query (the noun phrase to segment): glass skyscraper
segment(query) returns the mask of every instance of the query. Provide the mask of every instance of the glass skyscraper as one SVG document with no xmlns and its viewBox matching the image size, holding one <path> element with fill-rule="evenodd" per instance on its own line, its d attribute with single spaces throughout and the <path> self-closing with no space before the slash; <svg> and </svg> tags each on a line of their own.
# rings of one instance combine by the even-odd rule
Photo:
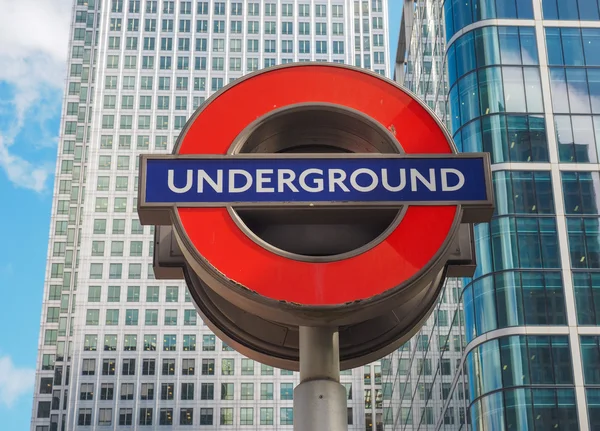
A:
<svg viewBox="0 0 600 431">
<path fill-rule="evenodd" d="M 427 0 L 405 2 L 411 13 L 401 40 L 396 77 L 423 98 L 445 119 L 460 151 L 488 151 L 492 156 L 496 209 L 492 222 L 475 226 L 478 266 L 474 278 L 454 281 L 458 291 L 448 302 L 453 303 L 454 319 L 445 320 L 433 315 L 429 331 L 449 335 L 436 342 L 431 336 L 424 341 L 424 332 L 390 361 L 391 375 L 384 376 L 385 406 L 389 407 L 385 428 L 401 430 L 425 429 L 524 430 L 600 430 L 600 310 L 595 303 L 600 297 L 599 151 L 600 139 L 600 9 L 597 0 Z M 433 78 L 437 64 L 446 72 L 445 78 Z M 457 344 L 449 341 L 458 332 Z M 444 360 L 451 361 L 445 373 Z"/>
<path fill-rule="evenodd" d="M 377 0 L 74 0 L 67 77 L 58 153 L 31 431 L 106 429 L 163 429 L 168 425 L 182 430 L 200 426 L 210 429 L 292 429 L 292 396 L 297 377 L 294 373 L 265 366 L 242 357 L 216 338 L 199 319 L 183 283 L 154 280 L 152 269 L 153 230 L 140 225 L 136 213 L 138 157 L 141 152 L 169 153 L 187 118 L 210 94 L 245 74 L 272 65 L 302 61 L 327 61 L 361 66 L 386 76 L 389 72 L 387 22 L 387 1 Z M 348 419 L 351 431 L 382 427 L 381 365 L 375 364 L 341 375 L 349 397 Z"/>
</svg>

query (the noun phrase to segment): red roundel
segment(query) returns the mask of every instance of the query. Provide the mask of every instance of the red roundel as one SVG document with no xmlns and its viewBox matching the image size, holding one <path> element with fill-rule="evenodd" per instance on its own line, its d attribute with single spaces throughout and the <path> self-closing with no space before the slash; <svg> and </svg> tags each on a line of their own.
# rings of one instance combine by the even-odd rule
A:
<svg viewBox="0 0 600 431">
<path fill-rule="evenodd" d="M 420 273 L 432 260 L 451 233 L 458 210 L 456 206 L 423 207 L 411 205 L 398 227 L 376 246 L 351 258 L 330 262 L 311 263 L 288 258 L 263 248 L 241 231 L 225 208 L 177 208 L 183 228 L 196 249 L 219 273 L 266 298 L 309 306 L 323 306 L 338 305 L 371 298 L 403 284 Z M 322 65 L 308 65 L 301 67 L 285 67 L 264 71 L 228 88 L 211 101 L 189 127 L 179 146 L 178 155 L 226 154 L 236 137 L 252 122 L 270 112 L 294 104 L 324 102 L 354 109 L 367 115 L 395 133 L 406 154 L 446 154 L 452 152 L 451 144 L 435 119 L 421 104 L 393 84 L 360 70 Z"/>
</svg>

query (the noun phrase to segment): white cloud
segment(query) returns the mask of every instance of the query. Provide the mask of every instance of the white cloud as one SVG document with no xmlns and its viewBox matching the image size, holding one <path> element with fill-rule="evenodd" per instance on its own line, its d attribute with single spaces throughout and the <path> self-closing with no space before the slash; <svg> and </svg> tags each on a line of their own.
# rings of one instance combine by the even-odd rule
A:
<svg viewBox="0 0 600 431">
<path fill-rule="evenodd" d="M 0 136 L 0 168 L 2 168 L 10 181 L 17 187 L 28 189 L 38 192 L 44 191 L 47 178 L 53 173 L 53 168 L 49 162 L 41 165 L 35 166 L 28 161 L 10 152 L 8 146 L 5 145 L 2 136 Z"/>
<path fill-rule="evenodd" d="M 12 359 L 8 356 L 0 357 L 0 404 L 5 406 L 10 409 L 20 397 L 30 393 L 34 385 L 35 379 L 35 370 L 26 368 L 18 368 L 13 364 Z"/>
<path fill-rule="evenodd" d="M 0 144 L 0 166 L 11 181 L 21 181 L 24 175 L 31 178 L 17 185 L 37 191 L 43 191 L 49 172 L 46 166 L 36 166 L 16 155 L 10 150 L 15 138 L 24 126 L 26 119 L 33 118 L 40 123 L 58 112 L 63 91 L 70 25 L 72 0 L 0 0 L 0 58 L 0 81 L 10 86 L 13 96 L 0 114 L 10 118 L 9 125 L 0 131 L 0 135 L 4 138 Z M 42 137 L 42 141 L 54 143 L 55 139 L 50 135 Z"/>
</svg>

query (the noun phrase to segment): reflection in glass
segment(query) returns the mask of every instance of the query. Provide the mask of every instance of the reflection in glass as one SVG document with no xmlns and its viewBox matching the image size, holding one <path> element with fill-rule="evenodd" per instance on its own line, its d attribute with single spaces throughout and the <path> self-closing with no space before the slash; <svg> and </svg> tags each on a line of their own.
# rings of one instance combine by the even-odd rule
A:
<svg viewBox="0 0 600 431">
<path fill-rule="evenodd" d="M 505 392 L 506 429 L 517 431 L 532 431 L 534 430 L 532 406 L 532 398 L 530 390 L 518 389 Z"/>
<path fill-rule="evenodd" d="M 506 111 L 511 112 L 527 112 L 527 106 L 525 100 L 525 95 L 523 79 L 523 72 L 521 68 L 517 67 L 503 67 L 502 69 L 504 89 L 505 97 Z"/>
<path fill-rule="evenodd" d="M 523 70 L 525 82 L 525 88 L 527 103 L 527 112 L 543 112 L 544 108 L 543 109 L 542 89 L 540 79 L 539 70 L 536 68 L 524 68 Z"/>
<path fill-rule="evenodd" d="M 498 27 L 499 41 L 501 54 L 502 64 L 521 64 L 521 50 L 519 36 L 519 27 Z"/>
<path fill-rule="evenodd" d="M 483 115 L 484 114 L 496 113 L 505 111 L 504 106 L 504 98 L 502 80 L 501 71 L 500 67 L 489 67 L 478 71 L 479 78 L 481 110 Z"/>
<path fill-rule="evenodd" d="M 546 28 L 546 44 L 548 55 L 548 61 L 549 65 L 564 65 L 560 28 Z"/>
<path fill-rule="evenodd" d="M 600 29 L 596 28 L 592 29 L 582 29 L 581 31 L 585 56 L 585 64 L 588 66 L 600 66 Z"/>
<path fill-rule="evenodd" d="M 496 27 L 483 27 L 474 31 L 475 54 L 477 66 L 480 67 L 488 65 L 496 65 L 500 63 L 500 54 L 499 47 L 498 32 Z"/>
<path fill-rule="evenodd" d="M 588 409 L 590 431 L 600 431 L 600 388 L 587 388 L 586 390 Z"/>
<path fill-rule="evenodd" d="M 462 77 L 465 74 L 475 69 L 476 65 L 476 58 L 474 54 L 475 50 L 473 32 L 469 32 L 457 40 L 454 44 L 455 48 L 457 72 L 456 74 L 458 78 Z M 450 81 L 450 86 L 455 82 Z"/>
<path fill-rule="evenodd" d="M 536 40 L 535 33 L 535 29 L 532 27 L 519 27 L 521 47 L 522 63 L 525 65 L 535 65 L 539 64 L 537 45 Z"/>
<path fill-rule="evenodd" d="M 573 283 L 577 308 L 578 325 L 600 325 L 600 273 L 576 272 L 573 275 Z"/>
<path fill-rule="evenodd" d="M 600 238 L 599 219 L 595 218 L 585 218 L 567 217 L 567 226 L 569 242 L 569 249 L 571 261 L 572 268 L 600 268 Z"/>
<path fill-rule="evenodd" d="M 560 272 L 506 271 L 501 273 L 486 275 L 467 285 L 463 295 L 465 318 L 465 328 L 468 342 L 480 335 L 492 330 L 514 326 L 531 325 L 566 325 L 564 290 Z M 498 317 L 489 317 L 485 314 L 491 314 Z M 490 296 L 490 285 L 494 290 Z"/>
<path fill-rule="evenodd" d="M 593 113 L 600 113 L 600 69 L 591 69 L 587 69 L 588 87 L 591 103 L 591 109 Z"/>
<path fill-rule="evenodd" d="M 574 215 L 581 214 L 598 214 L 600 207 L 600 173 L 596 172 L 571 172 L 563 171 L 562 174 L 564 201 L 566 214 Z"/>
<path fill-rule="evenodd" d="M 570 109 L 570 113 L 590 113 L 589 93 L 587 83 L 587 77 L 585 69 L 578 68 L 576 69 L 566 69 L 566 79 L 567 83 Z"/>
<path fill-rule="evenodd" d="M 565 74 L 565 70 L 561 68 L 551 68 L 550 71 L 551 88 L 553 109 L 554 113 L 569 113 L 569 107 L 567 102 L 568 96 Z"/>
<path fill-rule="evenodd" d="M 477 78 L 477 73 L 470 73 L 462 78 L 459 82 L 460 118 L 463 124 L 468 122 L 476 117 L 480 115 L 479 108 L 479 102 Z"/>
<path fill-rule="evenodd" d="M 579 16 L 580 16 L 582 20 L 600 20 L 599 9 L 599 5 L 597 0 L 577 0 L 579 12 Z"/>
<path fill-rule="evenodd" d="M 586 162 L 596 162 L 596 149 L 594 127 L 593 128 L 592 118 L 588 116 L 572 116 L 573 137 L 575 156 L 577 161 Z"/>
<path fill-rule="evenodd" d="M 529 361 L 526 338 L 525 336 L 512 336 L 499 339 L 500 352 L 502 365 L 502 371 L 503 387 L 521 386 L 530 385 L 529 370 Z"/>
<path fill-rule="evenodd" d="M 461 141 L 461 152 L 478 152 L 482 151 L 482 140 L 481 129 L 478 121 L 473 121 L 465 126 L 462 130 Z"/>
<path fill-rule="evenodd" d="M 575 66 L 581 66 L 585 65 L 583 51 L 580 29 L 576 28 L 560 28 L 564 60 L 564 65 Z"/>
</svg>

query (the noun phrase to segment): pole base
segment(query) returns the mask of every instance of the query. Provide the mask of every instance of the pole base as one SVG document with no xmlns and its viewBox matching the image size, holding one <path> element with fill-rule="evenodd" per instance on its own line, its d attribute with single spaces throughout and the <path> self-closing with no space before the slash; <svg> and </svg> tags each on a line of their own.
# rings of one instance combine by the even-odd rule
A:
<svg viewBox="0 0 600 431">
<path fill-rule="evenodd" d="M 294 424 L 293 431 L 348 431 L 347 405 L 346 390 L 340 383 L 330 380 L 312 380 L 300 383 L 294 390 L 294 417 L 293 422 Z"/>
</svg>

